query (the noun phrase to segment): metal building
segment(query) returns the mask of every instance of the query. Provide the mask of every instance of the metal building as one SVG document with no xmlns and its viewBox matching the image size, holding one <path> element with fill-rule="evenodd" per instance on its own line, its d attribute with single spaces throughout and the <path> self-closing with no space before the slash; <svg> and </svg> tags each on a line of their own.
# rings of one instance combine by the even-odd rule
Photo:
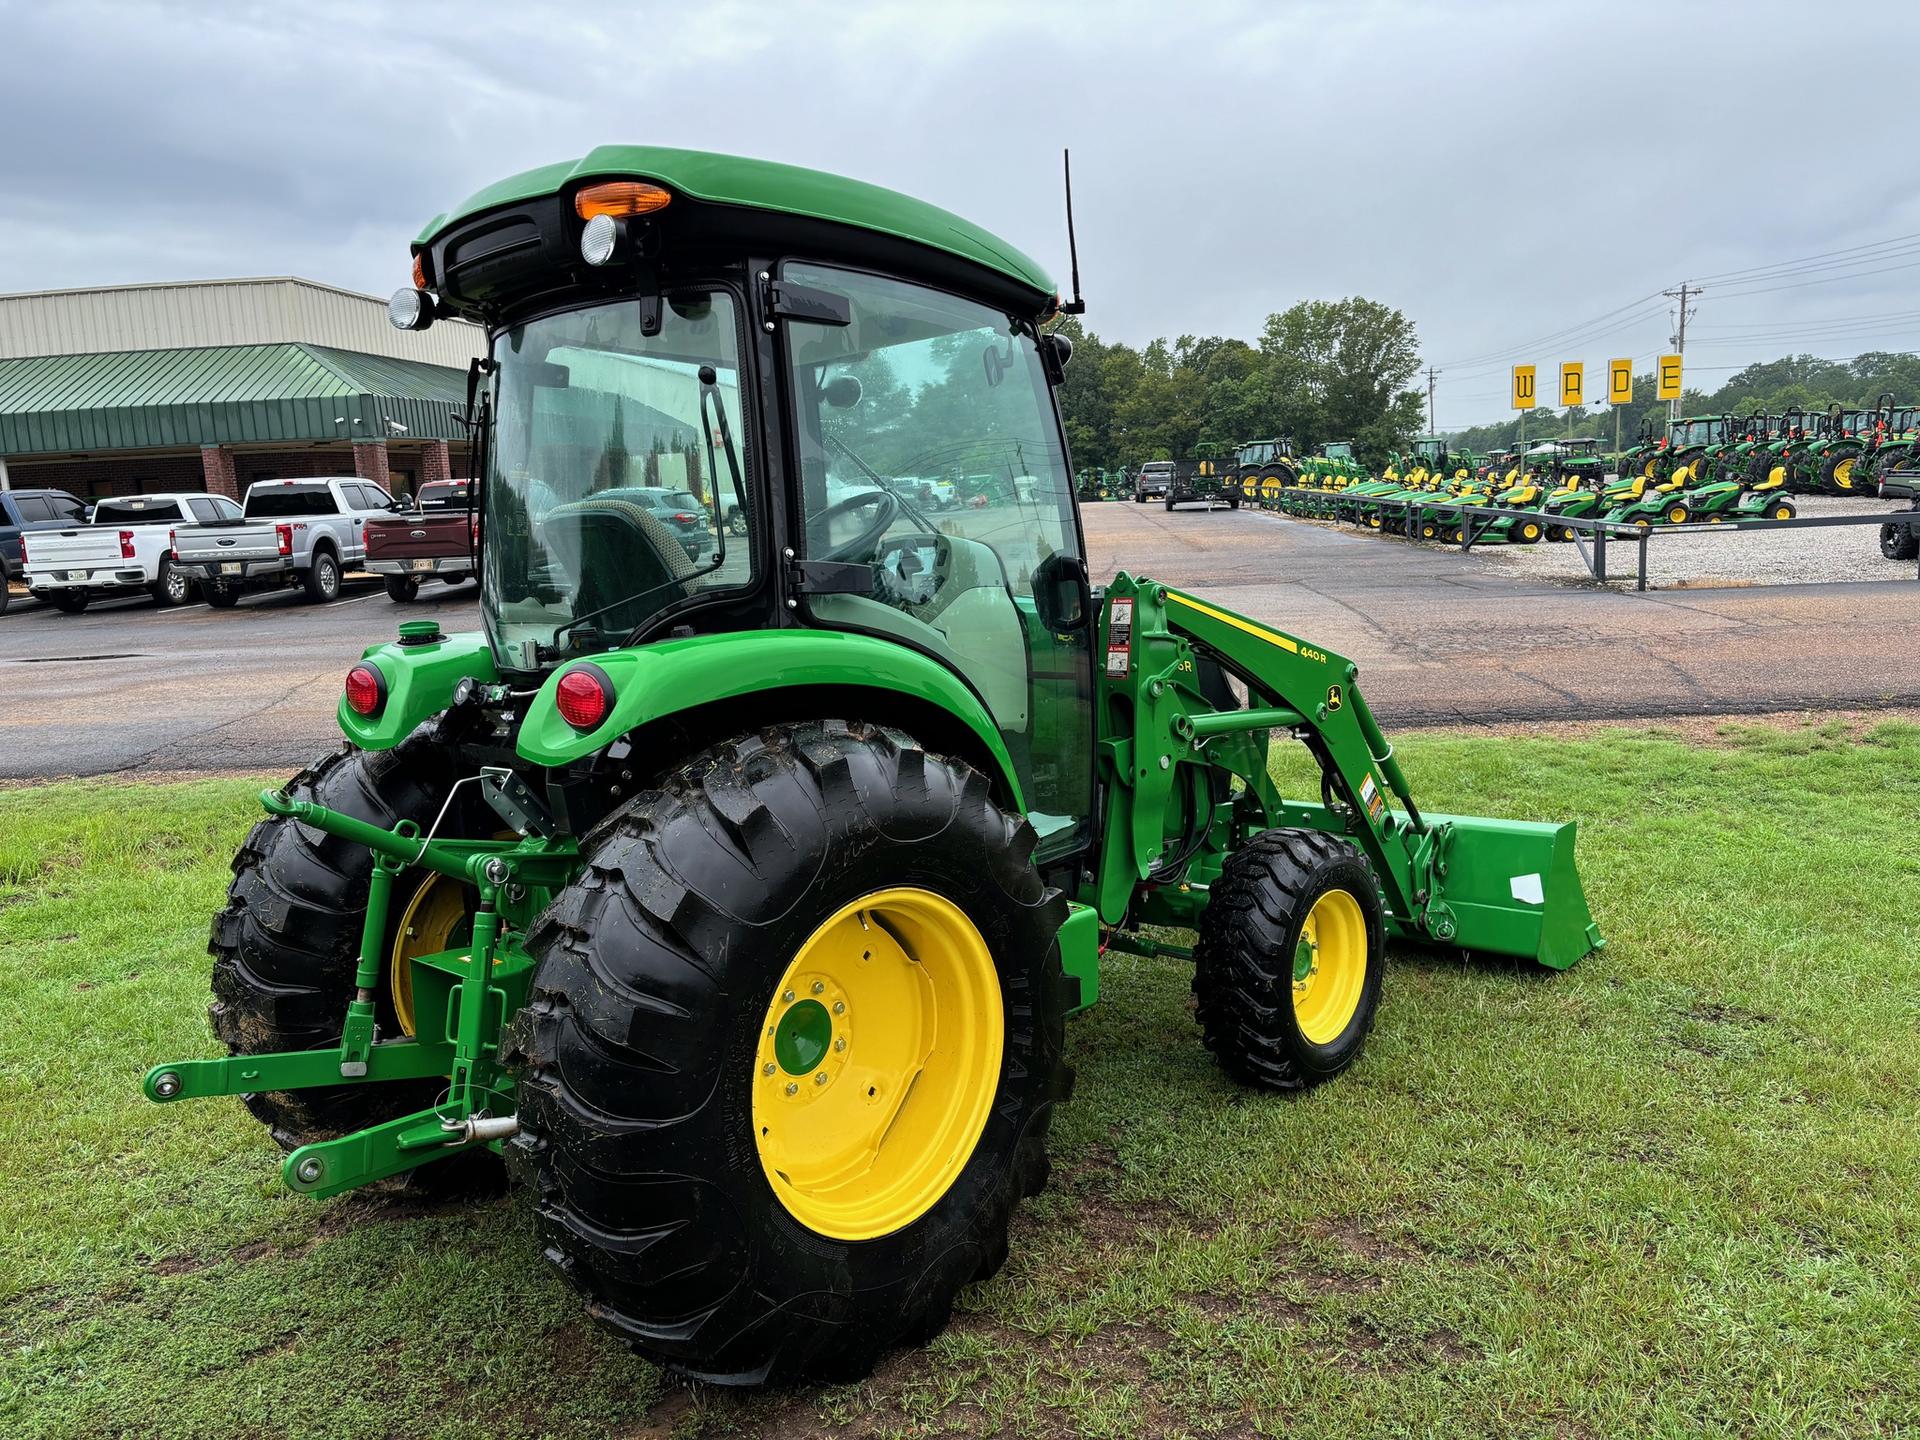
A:
<svg viewBox="0 0 1920 1440">
<path fill-rule="evenodd" d="M 451 321 L 414 334 L 393 329 L 381 300 L 290 276 L 0 295 L 0 488 L 61 488 L 85 498 L 163 490 L 205 489 L 238 497 L 254 479 L 357 473 L 399 491 L 464 470 L 465 436 L 454 417 L 464 405 L 467 364 L 485 348 L 479 327 Z"/>
</svg>

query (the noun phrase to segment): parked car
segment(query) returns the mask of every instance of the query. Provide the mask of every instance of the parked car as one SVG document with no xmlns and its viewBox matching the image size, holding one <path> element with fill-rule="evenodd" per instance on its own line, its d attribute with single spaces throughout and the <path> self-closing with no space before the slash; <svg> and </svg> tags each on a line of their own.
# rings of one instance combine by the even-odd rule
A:
<svg viewBox="0 0 1920 1440">
<path fill-rule="evenodd" d="M 23 537 L 33 532 L 85 524 L 87 512 L 86 503 L 66 491 L 49 489 L 0 490 L 0 614 L 8 607 L 10 585 L 24 576 Z"/>
<path fill-rule="evenodd" d="M 416 498 L 417 511 L 373 519 L 365 525 L 366 569 L 382 576 L 389 597 L 400 604 L 414 600 L 423 579 L 436 579 L 455 586 L 474 576 L 478 539 L 478 518 L 462 495 L 457 506 L 429 494 L 436 486 L 427 484 Z"/>
<path fill-rule="evenodd" d="M 27 546 L 26 581 L 30 593 L 68 614 L 80 613 L 94 598 L 113 598 L 143 591 L 160 605 L 179 605 L 193 596 L 195 580 L 172 559 L 173 535 L 178 526 L 238 519 L 241 510 L 228 498 L 195 491 L 114 497 L 98 501 L 87 525 L 33 534 Z"/>
<path fill-rule="evenodd" d="M 1174 472 L 1173 461 L 1150 461 L 1143 463 L 1136 475 L 1134 489 L 1134 498 L 1137 503 L 1145 503 L 1151 498 L 1164 498 L 1170 493 Z"/>
<path fill-rule="evenodd" d="M 616 499 L 643 506 L 670 531 L 686 551 L 689 560 L 699 563 L 704 561 L 716 548 L 711 511 L 689 491 L 647 486 L 626 486 L 596 492 L 591 499 Z"/>
<path fill-rule="evenodd" d="M 361 567 L 365 555 L 364 526 L 371 520 L 388 517 L 401 508 L 383 488 L 356 477 L 257 481 L 248 488 L 240 517 L 178 530 L 174 564 L 199 580 L 208 603 L 222 607 L 235 604 L 242 593 L 251 589 L 301 587 L 313 601 L 327 602 L 338 596 L 343 572 Z"/>
</svg>

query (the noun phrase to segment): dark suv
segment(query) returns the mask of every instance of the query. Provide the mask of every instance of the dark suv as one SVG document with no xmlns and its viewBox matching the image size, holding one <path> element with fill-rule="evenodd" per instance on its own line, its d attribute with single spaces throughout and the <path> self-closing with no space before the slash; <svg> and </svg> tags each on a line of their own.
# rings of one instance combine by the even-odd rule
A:
<svg viewBox="0 0 1920 1440">
<path fill-rule="evenodd" d="M 7 608 L 10 583 L 23 575 L 24 564 L 22 536 L 37 530 L 69 528 L 85 523 L 89 507 L 83 501 L 63 490 L 41 489 L 0 490 L 0 613 Z"/>
</svg>

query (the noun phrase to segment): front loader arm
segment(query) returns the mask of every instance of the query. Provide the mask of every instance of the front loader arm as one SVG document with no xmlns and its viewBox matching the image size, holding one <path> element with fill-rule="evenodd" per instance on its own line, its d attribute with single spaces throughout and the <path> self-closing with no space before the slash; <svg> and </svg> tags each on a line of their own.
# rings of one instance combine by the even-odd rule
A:
<svg viewBox="0 0 1920 1440">
<path fill-rule="evenodd" d="M 1102 618 L 1101 751 L 1107 810 L 1104 851 L 1093 899 L 1104 923 L 1192 924 L 1227 853 L 1259 829 L 1296 825 L 1342 834 L 1362 852 L 1376 876 L 1390 929 L 1403 938 L 1527 956 L 1559 969 L 1599 944 L 1573 864 L 1573 826 L 1422 814 L 1400 765 L 1356 684 L 1358 667 L 1343 657 L 1171 588 L 1122 572 L 1108 589 Z M 1271 735 L 1277 730 L 1304 744 L 1322 771 L 1321 796 L 1302 801 L 1282 797 L 1268 772 Z M 1206 676 L 1216 664 L 1246 688 L 1242 706 Z"/>
</svg>

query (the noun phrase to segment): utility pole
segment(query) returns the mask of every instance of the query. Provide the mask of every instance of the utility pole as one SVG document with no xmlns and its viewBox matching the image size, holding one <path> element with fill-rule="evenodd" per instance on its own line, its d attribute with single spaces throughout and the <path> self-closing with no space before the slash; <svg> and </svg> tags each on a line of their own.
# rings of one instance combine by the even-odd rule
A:
<svg viewBox="0 0 1920 1440">
<path fill-rule="evenodd" d="M 1437 433 L 1435 403 L 1435 384 L 1438 373 L 1430 364 L 1427 371 L 1429 407 L 1429 434 Z"/>
<path fill-rule="evenodd" d="M 1702 292 L 1699 287 L 1691 287 L 1684 279 L 1676 290 L 1667 290 L 1662 293 L 1671 298 L 1677 298 L 1678 304 L 1677 332 L 1673 339 L 1675 346 L 1675 353 L 1683 357 L 1687 321 L 1690 315 L 1689 297 L 1696 299 Z M 1668 401 L 1670 422 L 1677 417 L 1679 399 Z"/>
</svg>

